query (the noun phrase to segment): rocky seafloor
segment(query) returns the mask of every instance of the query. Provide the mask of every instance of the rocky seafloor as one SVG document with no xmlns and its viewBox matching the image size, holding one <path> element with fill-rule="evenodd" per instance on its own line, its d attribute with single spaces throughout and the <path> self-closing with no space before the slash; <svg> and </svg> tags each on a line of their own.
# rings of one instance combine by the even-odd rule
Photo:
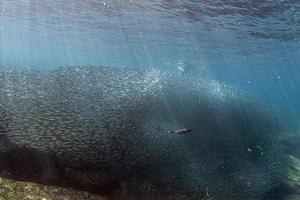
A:
<svg viewBox="0 0 300 200">
<path fill-rule="evenodd" d="M 98 195 L 92 194 L 82 191 L 77 191 L 72 189 L 49 186 L 46 186 L 34 183 L 17 181 L 9 179 L 4 178 L 0 178 L 0 200 L 107 200 L 107 198 Z"/>
</svg>

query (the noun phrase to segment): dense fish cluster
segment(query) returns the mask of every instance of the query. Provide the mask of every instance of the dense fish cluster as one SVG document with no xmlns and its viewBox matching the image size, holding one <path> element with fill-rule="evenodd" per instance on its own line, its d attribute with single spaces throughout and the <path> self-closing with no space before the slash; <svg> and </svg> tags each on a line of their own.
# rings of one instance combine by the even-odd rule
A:
<svg viewBox="0 0 300 200">
<path fill-rule="evenodd" d="M 106 67 L 69 67 L 46 72 L 30 71 L 0 73 L 0 157 L 2 161 L 0 165 L 1 175 L 41 182 L 47 184 L 56 184 L 76 186 L 96 192 L 119 191 L 116 198 L 129 199 L 174 199 L 174 195 L 183 195 L 182 199 L 215 199 L 263 199 L 267 193 L 279 184 L 284 173 L 279 149 L 273 139 L 280 126 L 270 112 L 254 100 L 236 89 L 214 81 L 199 80 L 178 74 L 152 70 L 148 71 L 110 68 Z M 179 129 L 188 129 L 190 133 L 182 135 L 173 132 Z"/>
</svg>

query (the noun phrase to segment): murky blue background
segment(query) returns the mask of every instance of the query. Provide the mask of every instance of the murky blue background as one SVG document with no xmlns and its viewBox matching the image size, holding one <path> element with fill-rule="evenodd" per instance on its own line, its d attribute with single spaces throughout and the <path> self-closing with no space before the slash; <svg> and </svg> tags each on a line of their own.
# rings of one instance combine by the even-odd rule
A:
<svg viewBox="0 0 300 200">
<path fill-rule="evenodd" d="M 244 89 L 282 110 L 293 126 L 300 126 L 300 58 L 300 2 L 296 0 L 229 0 L 225 1 L 207 0 L 62 0 L 0 0 L 0 67 L 5 70 L 31 68 L 42 70 L 54 69 L 63 66 L 94 65 L 98 66 L 105 65 L 117 67 L 157 68 L 174 70 L 185 69 L 185 73 L 195 74 L 202 78 L 213 79 L 229 83 Z"/>
</svg>

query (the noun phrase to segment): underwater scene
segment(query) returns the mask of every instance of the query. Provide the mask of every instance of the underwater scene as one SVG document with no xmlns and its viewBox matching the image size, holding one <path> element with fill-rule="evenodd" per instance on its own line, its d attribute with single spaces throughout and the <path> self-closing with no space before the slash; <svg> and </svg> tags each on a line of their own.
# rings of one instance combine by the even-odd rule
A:
<svg viewBox="0 0 300 200">
<path fill-rule="evenodd" d="M 293 0 L 0 0 L 0 200 L 300 200 L 300 1 Z"/>
</svg>

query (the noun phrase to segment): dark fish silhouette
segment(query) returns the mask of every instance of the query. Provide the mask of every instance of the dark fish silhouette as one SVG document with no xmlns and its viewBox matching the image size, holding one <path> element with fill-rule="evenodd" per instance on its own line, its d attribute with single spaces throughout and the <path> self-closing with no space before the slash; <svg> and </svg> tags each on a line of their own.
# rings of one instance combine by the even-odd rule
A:
<svg viewBox="0 0 300 200">
<path fill-rule="evenodd" d="M 169 131 L 169 133 L 174 133 L 180 135 L 184 135 L 191 132 L 192 130 L 193 132 L 193 129 L 189 129 L 183 128 L 182 129 L 172 130 L 174 131 Z"/>
</svg>

